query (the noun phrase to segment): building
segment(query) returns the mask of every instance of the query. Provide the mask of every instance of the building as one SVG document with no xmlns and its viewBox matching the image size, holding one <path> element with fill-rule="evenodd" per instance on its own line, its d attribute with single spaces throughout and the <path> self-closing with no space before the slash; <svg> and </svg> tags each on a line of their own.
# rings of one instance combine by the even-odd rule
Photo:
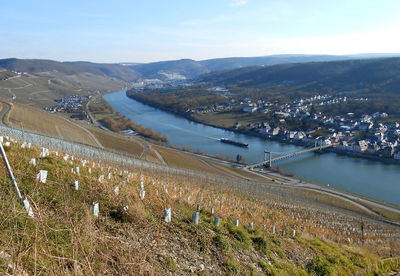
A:
<svg viewBox="0 0 400 276">
<path fill-rule="evenodd" d="M 353 151 L 358 152 L 365 152 L 368 148 L 368 144 L 365 140 L 361 140 L 357 142 L 353 145 Z"/>
</svg>

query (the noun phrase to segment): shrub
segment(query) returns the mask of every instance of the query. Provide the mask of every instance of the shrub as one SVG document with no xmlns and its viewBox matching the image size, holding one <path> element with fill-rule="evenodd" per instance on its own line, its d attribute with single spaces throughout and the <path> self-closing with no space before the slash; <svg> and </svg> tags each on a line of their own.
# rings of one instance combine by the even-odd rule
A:
<svg viewBox="0 0 400 276">
<path fill-rule="evenodd" d="M 228 241 L 225 237 L 221 235 L 218 235 L 213 238 L 213 241 L 217 248 L 219 248 L 225 251 L 229 251 L 230 249 L 230 245 Z"/>
<path fill-rule="evenodd" d="M 309 272 L 319 276 L 327 275 L 331 275 L 332 271 L 332 269 L 331 265 L 328 261 L 323 259 L 318 256 L 316 257 L 314 257 L 312 261 L 308 264 L 307 265 L 307 269 Z"/>
<path fill-rule="evenodd" d="M 267 253 L 267 242 L 265 238 L 261 237 L 253 237 L 252 240 L 256 249 L 256 250 L 260 251 L 264 253 Z"/>
<path fill-rule="evenodd" d="M 242 228 L 238 227 L 237 228 L 230 224 L 228 224 L 228 230 L 231 235 L 239 242 L 242 247 L 247 248 L 250 246 L 250 238 L 249 238 L 247 233 Z"/>
</svg>

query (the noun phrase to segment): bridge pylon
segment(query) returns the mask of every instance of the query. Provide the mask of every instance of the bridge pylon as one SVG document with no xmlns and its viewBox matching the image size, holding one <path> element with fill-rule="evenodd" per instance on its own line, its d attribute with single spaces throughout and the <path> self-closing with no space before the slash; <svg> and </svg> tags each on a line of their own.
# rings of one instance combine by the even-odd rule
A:
<svg viewBox="0 0 400 276">
<path fill-rule="evenodd" d="M 267 153 L 268 155 L 268 163 L 264 164 L 269 168 L 272 167 L 272 153 L 269 151 L 264 150 L 264 161 L 267 161 Z"/>
</svg>

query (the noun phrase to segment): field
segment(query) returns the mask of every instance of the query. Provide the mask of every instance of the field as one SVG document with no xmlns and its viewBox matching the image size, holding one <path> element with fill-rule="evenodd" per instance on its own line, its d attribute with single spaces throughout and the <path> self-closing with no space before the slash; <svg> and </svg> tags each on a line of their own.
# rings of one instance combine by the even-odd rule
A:
<svg viewBox="0 0 400 276">
<path fill-rule="evenodd" d="M 133 138 L 129 138 L 110 132 L 101 129 L 97 127 L 87 125 L 85 128 L 91 132 L 99 141 L 104 147 L 110 149 L 120 152 L 124 152 L 138 157 L 143 154 L 144 148 L 137 140 Z"/>
<path fill-rule="evenodd" d="M 80 143 L 95 146 L 99 146 L 94 137 L 89 132 L 70 121 L 60 116 L 53 115 L 53 114 L 17 104 L 13 104 L 8 116 L 7 121 L 12 127 L 50 136 L 66 140 L 72 142 Z"/>
<path fill-rule="evenodd" d="M 226 128 L 232 128 L 235 123 L 239 121 L 242 125 L 246 125 L 250 123 L 255 123 L 266 120 L 264 114 L 258 113 L 257 114 L 251 113 L 245 113 L 239 112 L 235 113 L 221 112 L 218 113 L 214 112 L 199 114 L 192 114 L 192 117 L 196 120 L 206 123 L 206 124 L 212 122 L 212 124 L 218 126 Z"/>
<path fill-rule="evenodd" d="M 13 104 L 10 112 L 6 119 L 6 123 L 15 128 L 29 131 L 78 143 L 89 145 L 96 147 L 103 147 L 117 151 L 124 152 L 140 157 L 144 149 L 142 145 L 134 139 L 125 137 L 93 127 L 85 123 L 76 122 L 54 114 L 17 104 Z"/>
<path fill-rule="evenodd" d="M 171 171 L 170 173 L 150 167 L 136 167 L 112 164 L 104 160 L 86 160 L 51 151 L 47 157 L 39 158 L 40 148 L 21 148 L 21 144 L 12 140 L 6 151 L 22 194 L 29 199 L 35 217 L 30 218 L 18 200 L 8 178 L 5 166 L 0 164 L 0 249 L 2 253 L 0 260 L 0 274 L 59 275 L 191 275 L 223 275 L 384 275 L 399 271 L 400 242 L 389 240 L 400 235 L 400 230 L 367 218 L 347 214 L 336 209 L 315 206 L 286 197 L 284 188 L 256 188 L 235 178 L 220 178 L 209 175 L 193 175 Z M 46 182 L 41 182 L 35 177 L 40 170 L 48 170 Z M 164 222 L 164 208 L 171 208 L 171 222 Z M 192 213 L 199 211 L 199 222 L 196 226 L 192 221 Z M 100 204 L 98 216 L 94 215 L 93 202 Z M 214 216 L 220 217 L 220 225 L 214 225 Z M 36 167 L 28 162 L 33 158 L 37 159 Z M 143 198 L 139 197 L 141 188 L 147 192 Z M 234 219 L 239 219 L 239 225 L 235 226 Z M 81 167 L 78 174 L 75 167 Z M 76 189 L 75 180 L 80 185 Z"/>
</svg>

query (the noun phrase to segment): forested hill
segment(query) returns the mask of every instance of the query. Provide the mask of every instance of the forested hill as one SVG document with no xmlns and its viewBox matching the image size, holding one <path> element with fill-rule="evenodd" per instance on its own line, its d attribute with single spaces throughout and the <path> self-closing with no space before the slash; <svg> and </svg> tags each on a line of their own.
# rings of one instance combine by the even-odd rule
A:
<svg viewBox="0 0 400 276">
<path fill-rule="evenodd" d="M 280 64 L 312 62 L 333 61 L 355 59 L 355 58 L 360 59 L 378 57 L 382 57 L 382 54 L 371 54 L 347 56 L 325 55 L 306 55 L 299 54 L 295 55 L 276 55 L 252 57 L 239 57 L 219 58 L 196 61 L 192 59 L 185 59 L 137 64 L 123 63 L 127 65 L 147 78 L 165 78 L 166 74 L 176 74 L 188 78 L 196 78 L 202 74 L 208 73 L 213 71 L 228 70 L 253 66 L 267 66 Z M 396 56 L 396 54 L 391 54 L 388 56 Z"/>
<path fill-rule="evenodd" d="M 378 59 L 368 59 L 322 62 L 298 63 L 284 64 L 265 67 L 261 66 L 249 67 L 239 69 L 214 72 L 203 75 L 199 78 L 200 81 L 211 82 L 218 85 L 233 85 L 241 87 L 274 87 L 278 86 L 287 87 L 300 87 L 303 89 L 316 89 L 321 87 L 325 87 L 337 90 L 363 90 L 367 89 L 373 91 L 389 93 L 396 93 L 400 92 L 400 58 L 380 58 Z"/>
<path fill-rule="evenodd" d="M 38 73 L 53 71 L 68 75 L 76 75 L 86 73 L 90 73 L 94 75 L 98 75 L 105 76 L 125 81 L 133 81 L 140 77 L 140 74 L 128 66 L 124 66 L 119 64 L 111 64 L 84 62 L 80 61 L 76 62 L 60 62 L 51 60 L 31 59 L 22 59 L 11 58 L 0 60 L 0 67 L 13 71 L 21 72 Z"/>
</svg>

